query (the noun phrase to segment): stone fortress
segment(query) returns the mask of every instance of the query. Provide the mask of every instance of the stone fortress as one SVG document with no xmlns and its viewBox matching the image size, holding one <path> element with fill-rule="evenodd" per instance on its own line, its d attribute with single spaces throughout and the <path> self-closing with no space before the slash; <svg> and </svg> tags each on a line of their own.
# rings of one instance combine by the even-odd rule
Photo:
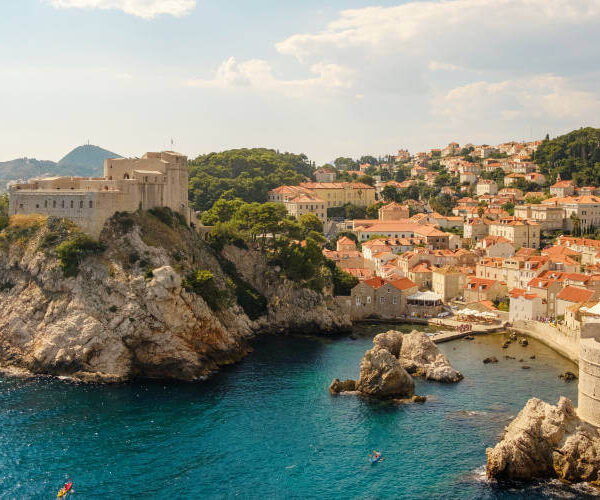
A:
<svg viewBox="0 0 600 500">
<path fill-rule="evenodd" d="M 115 213 L 121 211 L 133 212 L 139 209 L 147 210 L 158 207 L 168 207 L 184 216 L 188 224 L 195 222 L 195 216 L 190 209 L 188 199 L 188 172 L 187 157 L 173 151 L 149 152 L 138 158 L 106 159 L 104 165 L 104 178 L 52 177 L 31 180 L 27 183 L 10 186 L 9 215 L 22 214 L 37 214 L 70 219 L 93 237 L 98 237 L 106 221 Z"/>
<path fill-rule="evenodd" d="M 581 332 L 579 358 L 578 410 L 579 417 L 595 425 L 600 427 L 600 303 L 584 312 L 585 317 Z"/>
</svg>

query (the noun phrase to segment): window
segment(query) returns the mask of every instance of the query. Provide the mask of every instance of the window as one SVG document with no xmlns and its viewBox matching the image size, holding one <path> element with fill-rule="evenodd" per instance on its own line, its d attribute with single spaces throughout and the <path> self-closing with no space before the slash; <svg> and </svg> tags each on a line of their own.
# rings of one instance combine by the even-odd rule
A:
<svg viewBox="0 0 600 500">
<path fill-rule="evenodd" d="M 84 204 L 83 200 L 81 200 L 79 204 L 79 208 L 83 208 Z"/>
<path fill-rule="evenodd" d="M 70 202 L 70 208 L 74 208 L 74 202 L 72 199 Z"/>
<path fill-rule="evenodd" d="M 385 297 L 380 297 L 380 304 L 384 304 L 385 302 Z"/>
<path fill-rule="evenodd" d="M 356 297 L 356 304 L 357 306 L 361 305 L 361 299 L 360 297 Z"/>
<path fill-rule="evenodd" d="M 47 208 L 48 206 L 48 200 L 45 200 L 44 204 L 44 208 Z"/>
<path fill-rule="evenodd" d="M 62 208 L 65 208 L 65 200 L 62 200 L 61 204 Z"/>
<path fill-rule="evenodd" d="M 367 304 L 370 304 L 371 302 L 371 297 L 369 296 L 368 295 L 366 299 Z"/>
<path fill-rule="evenodd" d="M 40 208 L 39 207 L 39 204 L 36 204 L 36 209 Z"/>
<path fill-rule="evenodd" d="M 93 201 L 90 200 L 89 203 L 89 208 L 93 208 Z"/>
<path fill-rule="evenodd" d="M 393 304 L 397 304 L 398 302 L 398 298 L 399 297 L 395 296 L 393 298 Z"/>
<path fill-rule="evenodd" d="M 53 203 L 53 208 L 56 208 L 56 200 L 54 200 Z"/>
</svg>

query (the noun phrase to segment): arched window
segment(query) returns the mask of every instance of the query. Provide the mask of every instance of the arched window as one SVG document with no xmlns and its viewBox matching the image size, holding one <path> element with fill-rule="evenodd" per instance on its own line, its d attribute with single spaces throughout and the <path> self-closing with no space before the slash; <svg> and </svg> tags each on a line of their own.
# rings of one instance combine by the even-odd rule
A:
<svg viewBox="0 0 600 500">
<path fill-rule="evenodd" d="M 127 174 L 124 174 L 123 178 L 126 179 L 130 179 L 129 174 L 125 173 Z"/>
</svg>

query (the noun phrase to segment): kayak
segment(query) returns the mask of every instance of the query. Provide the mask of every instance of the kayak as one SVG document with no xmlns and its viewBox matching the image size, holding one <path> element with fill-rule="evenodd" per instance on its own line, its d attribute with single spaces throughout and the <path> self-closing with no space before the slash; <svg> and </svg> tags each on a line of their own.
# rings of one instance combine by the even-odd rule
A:
<svg viewBox="0 0 600 500">
<path fill-rule="evenodd" d="M 64 496 L 71 490 L 72 486 L 72 481 L 67 482 L 69 483 L 65 483 L 65 485 L 59 491 L 57 495 L 57 497 L 62 497 Z"/>
<path fill-rule="evenodd" d="M 374 455 L 370 457 L 370 459 L 371 463 L 375 463 L 379 461 L 382 457 L 380 453 L 379 455 Z"/>
</svg>

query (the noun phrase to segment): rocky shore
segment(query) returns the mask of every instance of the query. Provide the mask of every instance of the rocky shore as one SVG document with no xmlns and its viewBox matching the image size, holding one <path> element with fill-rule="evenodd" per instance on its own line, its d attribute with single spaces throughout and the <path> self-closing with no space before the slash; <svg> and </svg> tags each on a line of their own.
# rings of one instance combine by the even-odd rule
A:
<svg viewBox="0 0 600 500">
<path fill-rule="evenodd" d="M 75 229 L 55 219 L 24 220 L 0 234 L 0 306 L 3 312 L 0 318 L 0 369 L 69 377 L 88 382 L 118 382 L 138 377 L 192 380 L 205 377 L 222 365 L 238 361 L 249 351 L 248 339 L 261 332 L 309 331 L 334 332 L 351 327 L 329 294 L 315 292 L 281 278 L 277 270 L 269 267 L 261 252 L 231 247 L 217 254 L 191 229 L 146 213 L 117 215 L 106 226 L 99 241 L 105 248 L 95 255 L 76 255 L 77 274 L 67 277 L 57 255 L 57 244 L 73 237 Z M 212 277 L 213 297 L 192 291 L 185 280 L 199 269 L 206 270 Z M 264 308 L 252 318 L 247 306 L 235 294 L 237 283 L 242 283 L 253 295 L 264 299 Z"/>
<path fill-rule="evenodd" d="M 536 398 L 531 398 L 516 418 L 506 429 L 501 441 L 493 448 L 487 448 L 487 477 L 500 480 L 526 480 L 555 478 L 570 482 L 589 482 L 600 486 L 600 434 L 598 428 L 583 421 L 578 417 L 572 402 L 568 398 L 561 397 L 557 405 L 551 405 Z"/>
<path fill-rule="evenodd" d="M 414 395 L 414 382 L 412 376 L 422 376 L 429 380 L 452 383 L 462 380 L 462 374 L 453 368 L 447 359 L 425 333 L 413 330 L 409 335 L 398 331 L 391 330 L 377 335 L 373 339 L 373 347 L 366 352 L 361 362 L 359 379 L 355 381 L 350 379 L 343 381 L 335 378 L 329 388 L 331 394 L 338 394 L 344 392 L 355 392 L 362 395 L 382 399 L 407 399 L 412 398 L 413 401 L 423 401 L 422 397 Z"/>
</svg>

